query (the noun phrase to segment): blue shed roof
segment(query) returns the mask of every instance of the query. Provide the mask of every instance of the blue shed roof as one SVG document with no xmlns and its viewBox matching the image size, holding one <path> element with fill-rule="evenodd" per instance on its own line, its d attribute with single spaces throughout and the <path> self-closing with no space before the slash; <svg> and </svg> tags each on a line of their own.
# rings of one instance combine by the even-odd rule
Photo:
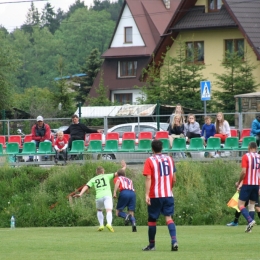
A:
<svg viewBox="0 0 260 260">
<path fill-rule="evenodd" d="M 53 80 L 57 81 L 63 79 L 69 79 L 75 77 L 83 77 L 88 75 L 84 73 L 77 73 L 79 74 L 75 74 L 70 76 L 57 77 Z"/>
</svg>

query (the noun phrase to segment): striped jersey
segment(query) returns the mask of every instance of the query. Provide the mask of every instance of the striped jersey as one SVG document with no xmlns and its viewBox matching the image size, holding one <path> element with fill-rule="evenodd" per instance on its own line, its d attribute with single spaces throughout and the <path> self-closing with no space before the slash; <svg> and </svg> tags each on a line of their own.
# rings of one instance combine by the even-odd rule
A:
<svg viewBox="0 0 260 260">
<path fill-rule="evenodd" d="M 120 191 L 125 190 L 130 190 L 134 191 L 133 183 L 132 180 L 124 176 L 118 176 L 120 177 L 116 177 L 114 180 L 114 183 L 116 183 L 118 179 L 120 181 L 119 185 L 119 189 Z"/>
<path fill-rule="evenodd" d="M 176 171 L 173 159 L 169 156 L 161 154 L 156 154 L 150 157 L 145 161 L 143 173 L 144 176 L 150 175 L 151 177 L 151 185 L 149 195 L 150 198 L 173 197 L 172 189 L 173 185 L 173 175 Z"/>
<path fill-rule="evenodd" d="M 258 185 L 258 181 L 260 172 L 259 167 L 260 169 L 260 155 L 257 153 L 251 152 L 249 152 L 244 155 L 243 155 L 241 164 L 242 168 L 246 168 L 246 174 L 243 180 L 243 185 Z"/>
</svg>

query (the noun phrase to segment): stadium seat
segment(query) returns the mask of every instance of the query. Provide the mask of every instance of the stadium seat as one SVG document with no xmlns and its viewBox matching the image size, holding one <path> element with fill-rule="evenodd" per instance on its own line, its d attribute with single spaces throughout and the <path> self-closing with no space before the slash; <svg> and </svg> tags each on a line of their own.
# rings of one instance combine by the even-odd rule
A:
<svg viewBox="0 0 260 260">
<path fill-rule="evenodd" d="M 88 140 L 90 141 L 93 140 L 102 140 L 102 134 L 100 133 L 90 133 L 89 136 Z"/>
<path fill-rule="evenodd" d="M 100 140 L 90 140 L 89 142 L 87 151 L 90 152 L 101 152 L 102 150 L 102 141 Z"/>
<path fill-rule="evenodd" d="M 6 148 L 6 154 L 13 155 L 17 155 L 19 152 L 19 143 L 15 142 L 9 142 L 11 143 L 7 143 Z"/>
<path fill-rule="evenodd" d="M 64 137 L 68 142 L 70 138 L 70 134 L 64 134 Z"/>
<path fill-rule="evenodd" d="M 197 137 L 195 138 L 191 138 L 190 140 L 190 144 L 188 148 L 186 149 L 189 151 L 198 151 L 205 150 L 203 142 L 203 139 L 199 137 L 197 139 Z"/>
<path fill-rule="evenodd" d="M 120 150 L 118 151 L 121 152 L 131 152 L 135 151 L 135 139 L 125 139 L 123 140 L 122 141 L 122 145 Z"/>
<path fill-rule="evenodd" d="M 175 152 L 185 151 L 186 149 L 186 139 L 184 138 L 176 138 L 173 140 L 173 144 L 171 149 L 169 150 Z"/>
<path fill-rule="evenodd" d="M 103 150 L 105 152 L 117 152 L 118 150 L 118 140 L 106 140 L 105 146 Z"/>
<path fill-rule="evenodd" d="M 155 135 L 155 139 L 165 139 L 169 138 L 169 134 L 168 131 L 157 131 Z"/>
<path fill-rule="evenodd" d="M 119 142 L 119 133 L 117 132 L 108 132 L 106 135 L 106 140 L 118 140 Z"/>
<path fill-rule="evenodd" d="M 211 137 L 207 139 L 207 145 L 205 149 L 208 150 L 214 151 L 222 149 L 221 148 L 221 139 L 217 137 Z"/>
<path fill-rule="evenodd" d="M 5 136 L 0 136 L 0 144 L 2 144 L 3 148 L 6 148 L 6 140 Z"/>
<path fill-rule="evenodd" d="M 3 156 L 4 155 L 3 150 L 3 145 L 4 144 L 0 143 L 0 156 Z"/>
<path fill-rule="evenodd" d="M 246 151 L 248 150 L 248 146 L 250 142 L 256 142 L 256 137 L 250 136 L 246 136 L 242 139 L 242 143 L 240 148 L 239 149 L 239 150 Z"/>
<path fill-rule="evenodd" d="M 169 150 L 170 148 L 170 143 L 168 138 L 160 138 L 160 142 L 161 140 L 163 144 L 163 148 L 162 151 L 165 152 Z"/>
<path fill-rule="evenodd" d="M 225 141 L 224 148 L 221 149 L 223 150 L 238 150 L 239 148 L 239 142 L 238 137 L 227 137 Z"/>
<path fill-rule="evenodd" d="M 32 140 L 32 135 L 26 135 L 23 140 L 24 143 L 31 142 Z"/>
<path fill-rule="evenodd" d="M 252 129 L 242 129 L 239 142 L 242 142 L 243 138 L 247 136 L 250 136 L 251 130 Z"/>
<path fill-rule="evenodd" d="M 25 142 L 23 146 L 22 152 L 19 154 L 26 154 L 26 155 L 30 154 L 32 155 L 36 153 L 36 143 L 32 142 Z"/>
<path fill-rule="evenodd" d="M 19 144 L 19 148 L 22 148 L 22 139 L 20 135 L 12 135 L 8 137 L 8 143 L 18 143 Z"/>
<path fill-rule="evenodd" d="M 231 137 L 239 137 L 239 133 L 238 129 L 231 129 L 230 132 L 231 133 Z"/>
<path fill-rule="evenodd" d="M 136 135 L 135 132 L 124 132 L 122 136 L 122 141 L 127 139 L 128 140 L 135 140 L 136 139 Z"/>
<path fill-rule="evenodd" d="M 81 154 L 83 153 L 85 149 L 84 144 L 84 140 L 75 140 L 72 142 L 72 146 L 70 151 L 68 152 L 71 154 Z"/>
<path fill-rule="evenodd" d="M 152 140 L 150 139 L 140 139 L 138 145 L 138 146 L 135 151 L 138 152 L 150 152 L 151 150 L 151 144 Z"/>
<path fill-rule="evenodd" d="M 39 144 L 39 148 L 37 152 L 39 154 L 47 154 L 45 155 L 55 154 L 52 151 L 52 143 L 50 142 L 40 142 Z"/>
<path fill-rule="evenodd" d="M 140 132 L 138 137 L 139 141 L 142 139 L 152 139 L 153 135 L 152 136 L 152 132 Z"/>
</svg>

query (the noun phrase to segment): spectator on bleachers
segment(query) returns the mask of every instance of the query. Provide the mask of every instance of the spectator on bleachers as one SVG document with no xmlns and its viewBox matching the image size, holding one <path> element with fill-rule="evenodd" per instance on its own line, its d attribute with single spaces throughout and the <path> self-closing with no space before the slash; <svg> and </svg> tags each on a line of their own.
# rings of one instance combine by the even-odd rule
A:
<svg viewBox="0 0 260 260">
<path fill-rule="evenodd" d="M 45 123 L 44 124 L 44 120 L 42 116 L 38 116 L 36 120 L 37 121 L 36 124 L 33 125 L 31 129 L 32 141 L 36 143 L 36 147 L 39 147 L 39 143 L 42 142 L 51 142 L 51 130 L 49 125 Z M 27 161 L 33 161 L 33 156 L 29 156 L 29 160 Z"/>
<path fill-rule="evenodd" d="M 63 131 L 64 134 L 70 134 L 70 138 L 68 144 L 68 148 L 71 149 L 72 143 L 75 140 L 84 140 L 85 142 L 85 134 L 88 133 L 100 133 L 104 132 L 101 130 L 97 130 L 88 128 L 88 127 L 83 124 L 79 122 L 79 118 L 78 115 L 74 114 L 72 117 L 72 123 L 67 130 Z"/>
<path fill-rule="evenodd" d="M 172 147 L 173 141 L 176 138 L 184 137 L 184 124 L 182 123 L 181 116 L 180 114 L 176 114 L 174 117 L 172 124 L 169 125 L 169 137 L 170 147 Z"/>
<path fill-rule="evenodd" d="M 251 132 L 250 135 L 256 137 L 256 140 L 258 147 L 260 143 L 259 139 L 260 141 L 260 114 L 257 114 L 255 119 L 252 122 L 251 128 Z"/>
<path fill-rule="evenodd" d="M 231 133 L 230 128 L 228 121 L 224 119 L 224 116 L 222 112 L 218 112 L 217 115 L 215 123 L 216 133 L 214 136 L 214 137 L 218 137 L 220 138 L 222 143 L 224 143 L 227 137 L 231 137 Z"/>
<path fill-rule="evenodd" d="M 205 119 L 205 124 L 202 126 L 201 137 L 203 137 L 204 141 L 204 144 L 205 146 L 209 137 L 213 137 L 215 134 L 216 133 L 215 124 L 213 124 L 210 116 L 205 116 L 204 121 Z"/>
<path fill-rule="evenodd" d="M 67 160 L 67 151 L 68 141 L 64 136 L 63 131 L 59 131 L 57 134 L 57 138 L 55 142 L 54 148 L 56 152 L 55 157 L 55 163 L 57 163 L 59 159 L 60 156 L 62 156 L 65 164 Z"/>
<path fill-rule="evenodd" d="M 175 110 L 170 117 L 169 128 L 170 127 L 170 125 L 172 125 L 174 117 L 176 116 L 174 115 L 180 115 L 181 117 L 181 122 L 184 126 L 185 121 L 184 112 L 182 108 L 181 104 L 177 104 L 175 108 Z M 168 127 L 168 131 L 169 129 Z"/>
<path fill-rule="evenodd" d="M 201 137 L 200 125 L 199 124 L 196 120 L 195 115 L 193 114 L 188 114 L 187 121 L 184 126 L 184 134 L 186 137 L 188 144 L 190 141 L 190 139 L 197 137 Z"/>
</svg>

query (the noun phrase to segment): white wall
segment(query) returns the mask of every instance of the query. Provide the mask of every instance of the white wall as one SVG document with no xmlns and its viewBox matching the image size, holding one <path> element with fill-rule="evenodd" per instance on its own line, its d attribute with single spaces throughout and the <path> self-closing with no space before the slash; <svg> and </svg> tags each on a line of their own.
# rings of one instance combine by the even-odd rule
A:
<svg viewBox="0 0 260 260">
<path fill-rule="evenodd" d="M 145 45 L 140 33 L 133 17 L 128 6 L 129 5 L 126 5 L 123 12 L 120 20 L 115 34 L 110 47 L 112 48 L 115 47 L 127 47 L 132 46 L 130 47 L 137 46 L 145 46 Z M 124 28 L 127 27 L 132 27 L 133 39 L 132 37 L 133 41 L 132 43 L 124 43 Z"/>
<path fill-rule="evenodd" d="M 133 104 L 136 104 L 137 102 L 136 98 L 137 100 L 138 96 L 139 98 L 143 96 L 142 95 L 141 90 L 137 89 L 130 89 L 132 90 L 128 89 L 130 90 L 116 90 L 112 91 L 111 96 L 111 101 L 114 102 L 114 94 L 130 93 L 132 93 L 132 95 L 133 101 L 132 99 Z"/>
</svg>

